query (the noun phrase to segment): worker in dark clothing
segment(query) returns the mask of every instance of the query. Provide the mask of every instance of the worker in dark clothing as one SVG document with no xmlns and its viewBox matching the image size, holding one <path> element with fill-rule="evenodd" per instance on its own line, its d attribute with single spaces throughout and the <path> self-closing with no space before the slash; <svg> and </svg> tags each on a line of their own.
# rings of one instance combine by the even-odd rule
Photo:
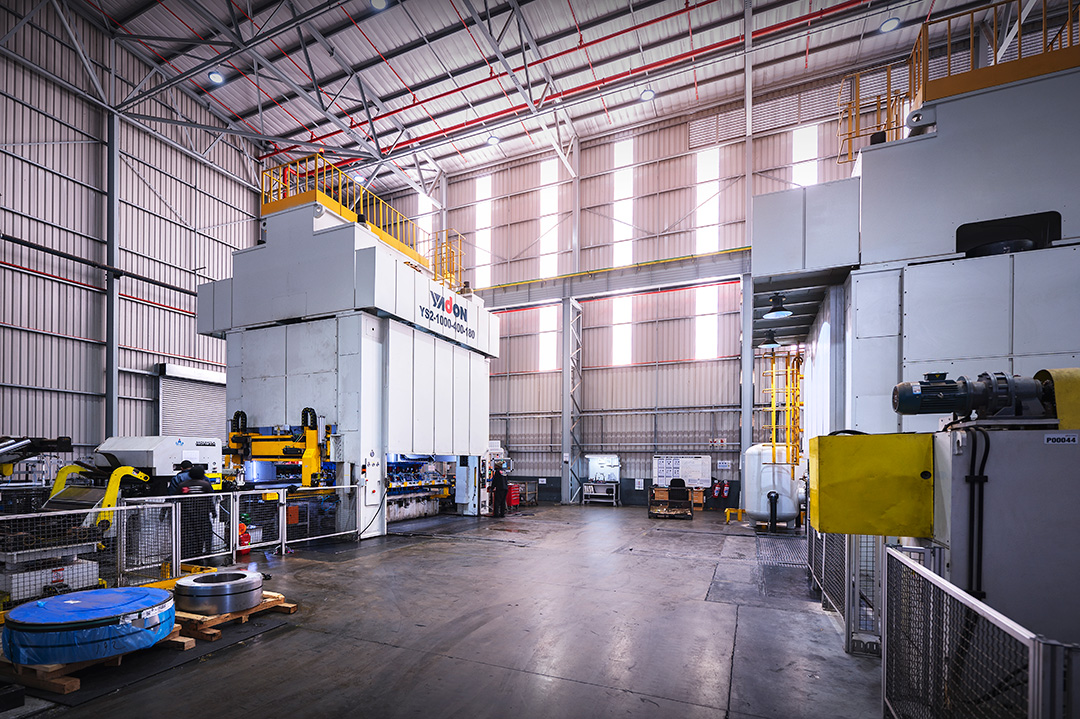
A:
<svg viewBox="0 0 1080 719">
<path fill-rule="evenodd" d="M 204 470 L 198 467 L 194 467 L 187 471 L 188 478 L 180 483 L 176 494 L 180 495 L 181 541 L 181 558 L 186 560 L 207 555 L 211 552 L 212 542 L 212 526 L 211 521 L 214 511 L 214 501 L 210 496 L 189 498 L 189 495 L 210 495 L 213 491 L 213 485 L 206 479 Z"/>
<path fill-rule="evenodd" d="M 508 491 L 508 483 L 505 475 L 500 468 L 496 468 L 493 473 L 492 479 L 493 499 L 493 515 L 496 517 L 505 517 L 506 502 Z"/>
<path fill-rule="evenodd" d="M 179 489 L 181 484 L 190 478 L 190 472 L 193 466 L 189 460 L 183 460 L 180 465 L 180 471 L 171 480 L 168 487 L 168 495 L 175 495 L 180 493 Z"/>
</svg>

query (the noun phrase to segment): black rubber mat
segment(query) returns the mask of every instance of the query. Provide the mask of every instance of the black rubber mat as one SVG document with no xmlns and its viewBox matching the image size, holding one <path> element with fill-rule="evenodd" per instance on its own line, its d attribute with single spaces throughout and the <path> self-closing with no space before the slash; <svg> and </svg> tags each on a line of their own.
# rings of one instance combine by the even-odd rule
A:
<svg viewBox="0 0 1080 719">
<path fill-rule="evenodd" d="M 65 696 L 30 688 L 25 689 L 27 694 L 66 706 L 76 706 L 158 675 L 173 668 L 241 643 L 259 635 L 289 624 L 282 614 L 266 613 L 252 617 L 246 624 L 235 623 L 218 626 L 222 633 L 220 639 L 214 642 L 196 641 L 195 648 L 185 651 L 164 647 L 154 647 L 124 656 L 121 665 L 117 667 L 95 666 L 71 674 L 81 680 L 81 689 Z M 158 677 L 154 681 L 162 681 L 166 677 Z"/>
</svg>

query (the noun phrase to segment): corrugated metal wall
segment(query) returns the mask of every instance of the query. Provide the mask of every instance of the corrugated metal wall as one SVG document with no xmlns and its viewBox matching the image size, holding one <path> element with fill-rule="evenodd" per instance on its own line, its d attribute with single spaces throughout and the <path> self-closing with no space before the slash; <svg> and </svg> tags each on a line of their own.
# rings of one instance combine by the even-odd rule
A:
<svg viewBox="0 0 1080 719">
<path fill-rule="evenodd" d="M 650 477 L 653 453 L 709 453 L 716 459 L 732 458 L 735 469 L 716 472 L 721 477 L 737 478 L 739 429 L 740 290 L 737 284 L 720 287 L 717 358 L 695 360 L 695 298 L 693 290 L 638 295 L 633 298 L 630 365 L 612 365 L 611 299 L 583 302 L 584 438 L 588 453 L 618 453 L 623 459 L 623 477 Z M 718 157 L 719 249 L 745 247 L 743 111 L 740 102 L 580 143 L 580 272 L 613 266 L 615 143 L 633 137 L 633 209 L 631 219 L 634 263 L 695 254 L 699 197 L 695 191 L 699 153 L 714 147 Z M 556 157 L 551 151 L 447 178 L 447 223 L 466 237 L 466 268 L 474 266 L 476 179 L 489 174 L 492 179 L 492 284 L 527 281 L 538 277 L 540 215 L 558 211 L 559 274 L 574 272 L 571 255 L 573 184 L 567 171 L 558 161 L 558 210 L 540 204 L 540 166 Z M 555 477 L 561 472 L 561 378 L 558 368 L 539 370 L 539 309 L 503 312 L 501 356 L 491 364 L 491 435 L 511 451 L 519 475 Z M 818 178 L 821 183 L 850 176 L 851 165 L 837 165 L 836 112 L 837 78 L 765 96 L 755 102 L 754 194 L 779 191 L 793 187 L 793 128 L 818 123 Z M 768 400 L 762 375 L 768 361 L 759 353 L 755 360 L 754 442 L 768 438 Z M 391 200 L 405 214 L 415 214 L 415 194 L 402 194 Z"/>
<path fill-rule="evenodd" d="M 0 435 L 71 436 L 81 455 L 103 440 L 105 305 L 103 272 L 81 264 L 5 242 L 0 243 L 0 348 Z M 201 281 L 231 276 L 231 252 L 254 244 L 258 235 L 258 202 L 250 163 L 232 140 L 217 141 L 210 133 L 171 126 L 159 135 L 194 151 L 186 154 L 150 133 L 126 123 L 121 125 L 120 212 L 120 268 L 193 291 Z M 9 235 L 99 262 L 105 262 L 106 115 L 96 105 L 8 59 L 0 57 L 0 193 L 0 228 Z M 127 278 L 120 280 L 119 327 L 120 361 L 120 433 L 127 435 L 155 434 L 157 427 L 157 363 L 164 362 L 221 371 L 225 362 L 224 342 L 195 334 L 195 297 Z M 5 46 L 91 95 L 95 91 L 54 8 L 47 4 Z M 143 80 L 149 68 L 71 12 L 69 18 L 103 87 L 122 98 Z M 137 110 L 169 117 L 178 112 L 196 122 L 217 126 L 220 122 L 185 94 L 166 92 Z M 12 28 L 37 2 L 14 0 L 0 10 L 0 35 Z M 219 170 L 194 160 L 190 154 L 204 154 Z"/>
</svg>

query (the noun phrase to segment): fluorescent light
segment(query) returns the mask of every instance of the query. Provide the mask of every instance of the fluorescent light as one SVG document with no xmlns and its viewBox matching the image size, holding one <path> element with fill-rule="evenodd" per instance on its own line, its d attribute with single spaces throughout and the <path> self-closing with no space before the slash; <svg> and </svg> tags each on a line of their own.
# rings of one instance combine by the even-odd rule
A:
<svg viewBox="0 0 1080 719">
<path fill-rule="evenodd" d="M 497 145 L 502 141 L 499 137 L 495 135 L 490 135 L 486 141 L 488 145 L 493 146 Z"/>
<path fill-rule="evenodd" d="M 388 0 L 371 0 L 370 4 L 373 10 L 379 11 L 384 9 L 389 5 Z"/>
<path fill-rule="evenodd" d="M 655 91 L 650 88 L 645 88 L 647 89 L 643 90 L 640 96 L 640 100 L 643 102 L 647 102 L 653 100 L 656 94 Z"/>
<path fill-rule="evenodd" d="M 216 69 L 208 72 L 208 79 L 213 83 L 219 85 L 225 83 L 225 77 L 223 73 Z"/>
<path fill-rule="evenodd" d="M 765 334 L 766 336 L 764 341 L 759 346 L 759 348 L 768 349 L 775 349 L 781 347 L 782 345 L 775 337 L 774 330 L 767 330 Z"/>
<path fill-rule="evenodd" d="M 899 18 L 895 17 L 890 17 L 880 24 L 879 29 L 880 33 L 887 33 L 895 30 L 899 27 L 901 22 Z"/>
</svg>

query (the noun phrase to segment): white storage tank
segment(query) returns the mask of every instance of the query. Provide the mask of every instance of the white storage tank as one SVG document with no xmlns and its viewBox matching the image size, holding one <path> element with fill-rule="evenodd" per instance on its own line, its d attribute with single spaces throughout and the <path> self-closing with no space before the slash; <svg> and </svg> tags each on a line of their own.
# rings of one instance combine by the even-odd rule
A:
<svg viewBox="0 0 1080 719">
<path fill-rule="evenodd" d="M 749 518 L 755 521 L 767 522 L 770 518 L 769 492 L 777 492 L 777 511 L 776 520 L 781 523 L 793 520 L 799 515 L 799 483 L 794 473 L 795 467 L 785 463 L 787 458 L 787 448 L 778 444 L 775 449 L 775 464 L 773 446 L 769 444 L 758 444 L 750 446 L 746 453 L 744 479 L 742 490 L 745 509 Z"/>
</svg>

